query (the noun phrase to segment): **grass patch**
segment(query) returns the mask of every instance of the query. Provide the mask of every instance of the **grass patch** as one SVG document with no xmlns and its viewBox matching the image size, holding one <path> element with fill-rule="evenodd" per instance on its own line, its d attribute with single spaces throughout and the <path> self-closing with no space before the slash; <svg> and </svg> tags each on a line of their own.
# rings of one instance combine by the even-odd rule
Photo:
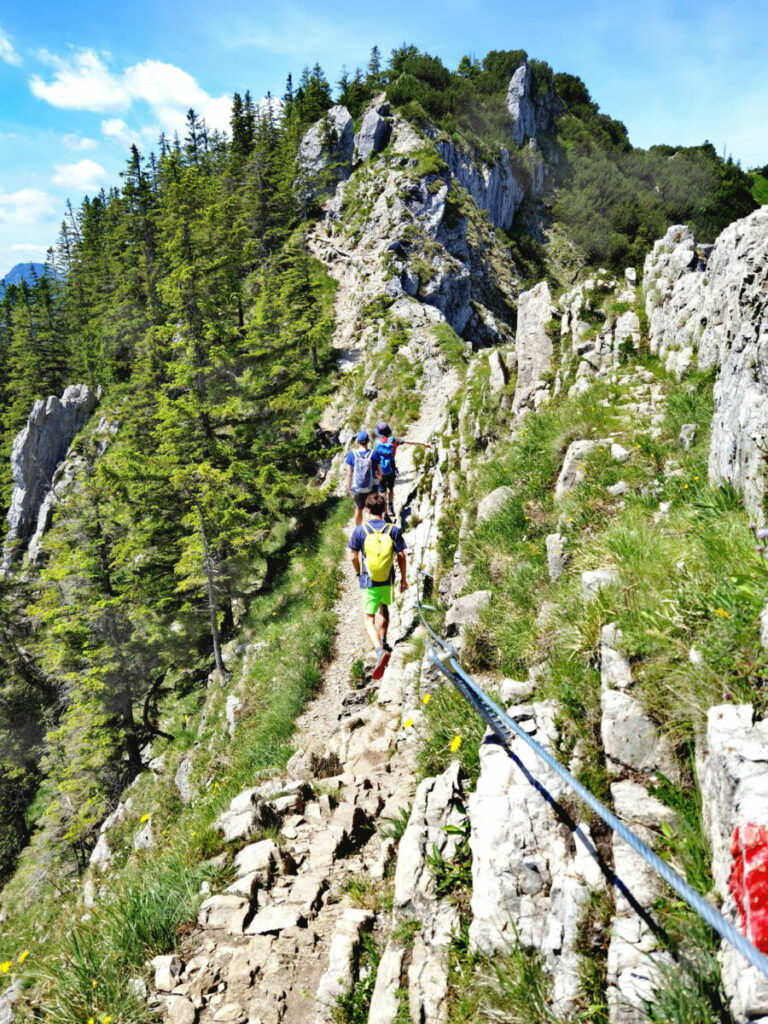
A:
<svg viewBox="0 0 768 1024">
<path fill-rule="evenodd" d="M 20 1006 L 20 1020 L 42 1009 L 62 1024 L 80 1024 L 102 1013 L 137 1024 L 155 1020 L 144 1002 L 136 997 L 131 981 L 146 974 L 146 960 L 176 947 L 181 926 L 195 919 L 200 885 L 209 872 L 202 861 L 227 847 L 212 823 L 236 794 L 259 778 L 278 773 L 292 752 L 290 741 L 296 717 L 320 681 L 323 661 L 330 656 L 335 625 L 333 607 L 338 588 L 339 559 L 344 543 L 343 525 L 349 517 L 345 502 L 334 502 L 324 515 L 319 507 L 317 529 L 298 543 L 285 570 L 251 605 L 243 636 L 263 643 L 241 683 L 244 705 L 235 744 L 227 739 L 224 706 L 227 690 L 209 692 L 204 724 L 198 723 L 192 782 L 199 795 L 188 806 L 168 797 L 169 773 L 159 780 L 142 775 L 132 791 L 134 802 L 125 839 L 139 827 L 139 818 L 149 813 L 157 846 L 128 855 L 98 883 L 106 890 L 83 923 L 79 881 L 53 878 L 34 887 L 33 863 L 25 864 L 3 892 L 5 918 L 0 959 L 12 959 L 24 949 L 30 954 L 14 974 L 27 989 L 27 1006 Z M 171 743 L 166 750 L 169 759 L 181 755 Z"/>
</svg>

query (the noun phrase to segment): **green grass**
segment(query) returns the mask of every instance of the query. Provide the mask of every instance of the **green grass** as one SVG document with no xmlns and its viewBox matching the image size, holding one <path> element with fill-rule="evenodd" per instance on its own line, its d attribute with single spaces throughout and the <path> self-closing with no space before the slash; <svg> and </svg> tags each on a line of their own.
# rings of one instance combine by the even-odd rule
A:
<svg viewBox="0 0 768 1024">
<path fill-rule="evenodd" d="M 99 1013 L 140 1024 L 154 1019 L 132 990 L 131 980 L 145 975 L 145 962 L 154 955 L 172 950 L 178 942 L 180 926 L 195 919 L 200 883 L 211 873 L 201 862 L 227 847 L 212 823 L 237 793 L 257 780 L 280 772 L 292 751 L 290 741 L 296 717 L 320 681 L 323 662 L 330 656 L 335 625 L 333 607 L 339 582 L 338 567 L 349 509 L 337 501 L 324 515 L 320 507 L 317 529 L 298 543 L 283 574 L 251 604 L 243 636 L 263 643 L 242 683 L 244 706 L 234 744 L 227 739 L 224 711 L 225 691 L 210 690 L 205 727 L 197 729 L 193 781 L 199 796 L 186 807 L 168 793 L 170 776 L 183 752 L 173 742 L 166 749 L 170 769 L 158 780 L 143 774 L 133 789 L 134 804 L 124 831 L 126 839 L 140 827 L 139 818 L 150 813 L 157 844 L 153 849 L 125 855 L 98 883 L 106 889 L 84 923 L 75 878 L 52 881 L 35 889 L 32 883 L 38 868 L 28 850 L 27 861 L 3 893 L 7 919 L 4 923 L 0 960 L 13 958 L 24 949 L 30 950 L 22 968 L 13 971 L 31 991 L 28 998 L 61 1024 L 81 1024 Z M 184 717 L 193 718 L 194 708 L 187 704 Z M 22 1008 L 19 1020 L 29 1019 Z"/>
<path fill-rule="evenodd" d="M 466 369 L 468 354 L 468 344 L 462 340 L 448 323 L 436 324 L 432 329 L 441 350 L 449 363 L 463 373 Z"/>
</svg>

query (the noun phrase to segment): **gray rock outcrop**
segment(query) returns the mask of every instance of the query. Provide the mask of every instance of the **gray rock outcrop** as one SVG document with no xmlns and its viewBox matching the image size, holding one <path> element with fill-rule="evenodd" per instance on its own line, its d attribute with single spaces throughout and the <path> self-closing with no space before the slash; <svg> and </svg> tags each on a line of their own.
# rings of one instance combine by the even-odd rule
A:
<svg viewBox="0 0 768 1024">
<path fill-rule="evenodd" d="M 766 840 L 768 835 L 768 720 L 754 720 L 753 706 L 724 704 L 708 709 L 706 738 L 697 751 L 697 768 L 705 826 L 712 852 L 712 873 L 716 889 L 723 902 L 722 911 L 728 920 L 754 943 L 764 947 L 766 941 L 764 908 L 766 904 L 764 873 Z M 768 981 L 727 943 L 723 941 L 720 954 L 724 987 L 735 1018 L 741 1020 L 768 1017 Z M 751 909 L 763 909 L 763 913 L 752 915 Z"/>
<path fill-rule="evenodd" d="M 350 173 L 354 147 L 353 120 L 347 108 L 341 105 L 337 105 L 330 108 L 325 115 L 307 130 L 299 146 L 298 163 L 308 181 L 302 188 L 308 194 L 315 195 L 327 189 L 330 183 L 346 178 Z M 318 180 L 326 176 L 329 180 L 325 182 Z"/>
<path fill-rule="evenodd" d="M 711 246 L 698 246 L 688 228 L 672 226 L 646 259 L 644 287 L 651 349 L 664 358 L 668 369 L 680 374 L 695 362 L 701 369 L 718 366 L 709 461 L 710 481 L 716 484 L 728 482 L 742 492 L 746 506 L 754 515 L 760 512 L 766 493 L 765 460 L 762 448 L 768 427 L 768 206 L 728 226 Z"/>
<path fill-rule="evenodd" d="M 493 735 L 486 735 L 480 749 L 481 772 L 475 792 L 469 796 L 473 880 L 470 940 L 475 947 L 490 954 L 504 951 L 514 942 L 539 951 L 553 982 L 553 1010 L 567 1016 L 579 999 L 579 956 L 577 952 L 579 924 L 591 892 L 603 889 L 605 884 L 586 823 L 565 825 L 552 808 L 568 794 L 565 785 L 520 738 L 511 740 L 509 754 Z M 508 709 L 522 727 L 546 748 L 554 752 L 557 742 L 555 702 L 542 702 Z"/>
<path fill-rule="evenodd" d="M 14 439 L 11 457 L 11 464 L 14 487 L 8 517 L 9 528 L 4 545 L 3 566 L 6 570 L 34 532 L 42 504 L 51 487 L 57 467 L 61 464 L 74 437 L 84 425 L 99 400 L 86 385 L 69 385 L 60 399 L 55 396 L 35 401 L 26 426 Z"/>
<path fill-rule="evenodd" d="M 454 178 L 469 194 L 479 208 L 487 211 L 491 221 L 495 226 L 508 230 L 512 225 L 514 217 L 525 197 L 525 187 L 513 170 L 507 150 L 502 147 L 499 158 L 492 164 L 478 164 L 450 140 L 441 140 L 436 143 L 436 148 Z"/>
<path fill-rule="evenodd" d="M 506 101 L 506 105 L 512 119 L 511 136 L 516 146 L 522 146 L 526 139 L 536 140 L 538 133 L 549 133 L 554 129 L 556 116 L 563 108 L 551 85 L 541 91 L 537 90 L 530 64 L 527 60 L 523 60 L 514 72 L 508 86 Z"/>
<path fill-rule="evenodd" d="M 387 119 L 390 109 L 388 103 L 377 101 L 366 112 L 363 118 L 359 132 L 354 137 L 354 154 L 353 159 L 355 163 L 365 161 L 374 152 L 378 153 L 384 149 L 391 135 L 391 125 Z"/>
<path fill-rule="evenodd" d="M 553 311 L 551 296 L 547 282 L 543 280 L 533 288 L 520 294 L 518 300 L 518 317 L 516 339 L 516 350 L 518 371 L 512 410 L 519 413 L 523 408 L 538 408 L 548 397 L 547 377 L 551 374 L 553 367 L 553 344 L 548 332 L 548 327 Z"/>
</svg>

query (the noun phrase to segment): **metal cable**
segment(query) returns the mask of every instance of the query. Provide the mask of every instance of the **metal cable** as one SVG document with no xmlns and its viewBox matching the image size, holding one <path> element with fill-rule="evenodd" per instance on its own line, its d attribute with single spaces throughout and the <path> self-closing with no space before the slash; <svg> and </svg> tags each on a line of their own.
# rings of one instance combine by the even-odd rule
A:
<svg viewBox="0 0 768 1024">
<path fill-rule="evenodd" d="M 429 651 L 430 662 L 448 678 L 506 746 L 512 733 L 527 744 L 540 759 L 567 785 L 697 913 L 767 979 L 768 977 L 768 958 L 755 947 L 750 940 L 741 934 L 670 866 L 571 774 L 567 769 L 496 704 L 461 668 L 455 650 L 437 637 L 443 652 L 442 657 L 434 648 Z M 435 636 L 431 628 L 427 626 L 431 636 Z"/>
<path fill-rule="evenodd" d="M 437 634 L 428 623 L 424 615 L 417 582 L 416 604 L 421 622 L 435 645 L 429 652 L 430 662 L 449 679 L 460 693 L 506 746 L 509 742 L 511 733 L 523 741 L 567 785 L 699 915 L 726 941 L 766 978 L 768 978 L 768 957 L 762 953 L 687 882 L 570 773 L 567 769 L 496 704 L 462 669 L 456 650 Z M 419 569 L 421 576 L 428 575 Z"/>
</svg>

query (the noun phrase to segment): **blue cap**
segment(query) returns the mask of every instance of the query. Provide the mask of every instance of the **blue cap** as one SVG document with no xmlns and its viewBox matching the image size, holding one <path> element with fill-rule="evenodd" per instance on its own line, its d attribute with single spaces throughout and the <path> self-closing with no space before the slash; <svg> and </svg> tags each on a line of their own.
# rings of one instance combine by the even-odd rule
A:
<svg viewBox="0 0 768 1024">
<path fill-rule="evenodd" d="M 357 441 L 360 443 L 364 443 L 369 441 L 369 433 L 365 430 L 360 430 L 357 435 Z"/>
<path fill-rule="evenodd" d="M 389 436 L 392 432 L 390 426 L 384 421 L 379 421 L 376 430 L 378 435 L 383 436 Z"/>
</svg>

